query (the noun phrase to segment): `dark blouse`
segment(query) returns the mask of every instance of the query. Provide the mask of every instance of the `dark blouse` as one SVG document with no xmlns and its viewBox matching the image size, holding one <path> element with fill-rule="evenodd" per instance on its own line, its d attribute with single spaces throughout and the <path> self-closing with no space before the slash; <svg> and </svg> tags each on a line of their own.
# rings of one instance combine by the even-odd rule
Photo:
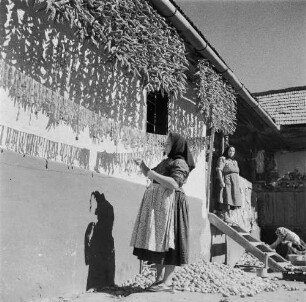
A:
<svg viewBox="0 0 306 302">
<path fill-rule="evenodd" d="M 184 183 L 186 183 L 189 173 L 189 168 L 185 160 L 181 159 L 176 159 L 174 160 L 170 158 L 168 158 L 164 160 L 154 168 L 152 170 L 162 175 L 171 177 L 176 181 L 180 188 Z"/>
</svg>

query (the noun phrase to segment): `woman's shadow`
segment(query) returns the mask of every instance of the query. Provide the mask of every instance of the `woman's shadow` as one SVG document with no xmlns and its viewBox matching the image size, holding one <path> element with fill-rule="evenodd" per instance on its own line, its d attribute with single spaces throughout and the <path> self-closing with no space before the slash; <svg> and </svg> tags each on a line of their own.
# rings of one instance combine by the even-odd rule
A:
<svg viewBox="0 0 306 302">
<path fill-rule="evenodd" d="M 105 198 L 104 194 L 97 191 L 91 193 L 90 204 L 90 212 L 93 204 L 93 210 L 96 217 L 96 221 L 93 221 L 88 224 L 85 234 L 85 264 L 89 266 L 86 290 L 90 290 L 98 291 L 106 287 L 114 285 L 115 273 L 115 257 L 114 240 L 112 234 L 114 215 L 113 207 Z"/>
</svg>

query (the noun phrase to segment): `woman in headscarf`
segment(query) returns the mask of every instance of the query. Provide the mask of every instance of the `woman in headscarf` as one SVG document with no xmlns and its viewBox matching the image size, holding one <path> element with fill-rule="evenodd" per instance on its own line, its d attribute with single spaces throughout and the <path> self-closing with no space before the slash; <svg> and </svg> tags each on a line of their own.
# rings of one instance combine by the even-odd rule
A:
<svg viewBox="0 0 306 302">
<path fill-rule="evenodd" d="M 175 267 L 188 263 L 188 250 L 189 246 L 188 239 L 189 229 L 188 202 L 182 186 L 186 181 L 190 173 L 195 167 L 193 158 L 188 147 L 187 141 L 180 135 L 176 133 L 169 133 L 165 146 L 165 153 L 168 157 L 151 170 L 140 160 L 135 161 L 140 167 L 144 175 L 153 181 L 145 191 L 135 224 L 130 245 L 134 247 L 133 254 L 141 260 L 156 264 L 157 273 L 156 280 L 150 288 L 153 291 L 164 291 L 171 290 L 172 278 Z"/>
<path fill-rule="evenodd" d="M 232 146 L 228 146 L 225 150 L 222 156 L 219 158 L 216 170 L 220 183 L 220 187 L 218 203 L 218 210 L 221 212 L 220 215 L 223 220 L 230 225 L 236 224 L 232 221 L 233 211 L 238 208 L 242 206 L 242 196 L 240 191 L 239 178 L 239 169 L 237 161 L 235 159 L 235 148 Z"/>
</svg>

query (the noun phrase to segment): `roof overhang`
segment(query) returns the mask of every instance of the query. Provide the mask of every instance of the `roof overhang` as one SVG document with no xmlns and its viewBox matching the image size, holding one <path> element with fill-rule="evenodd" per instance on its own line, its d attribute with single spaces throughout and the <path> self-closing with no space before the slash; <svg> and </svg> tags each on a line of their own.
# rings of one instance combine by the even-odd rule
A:
<svg viewBox="0 0 306 302">
<path fill-rule="evenodd" d="M 241 97 L 257 114 L 266 124 L 270 128 L 274 130 L 279 130 L 279 126 L 275 124 L 273 120 L 270 116 L 253 97 L 247 89 L 238 79 L 221 57 L 205 39 L 201 33 L 183 13 L 173 0 L 149 0 L 151 3 L 159 13 L 173 24 L 184 39 L 189 42 L 202 57 L 209 60 L 218 72 L 222 74 L 223 78 L 227 80 Z"/>
</svg>

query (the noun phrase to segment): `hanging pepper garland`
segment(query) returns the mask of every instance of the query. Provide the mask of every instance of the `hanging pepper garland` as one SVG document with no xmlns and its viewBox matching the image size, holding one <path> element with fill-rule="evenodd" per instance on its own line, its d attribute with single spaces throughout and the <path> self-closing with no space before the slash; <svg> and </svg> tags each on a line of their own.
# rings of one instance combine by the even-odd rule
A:
<svg viewBox="0 0 306 302">
<path fill-rule="evenodd" d="M 184 51 L 184 44 L 180 39 L 176 31 L 145 1 L 128 0 L 120 1 L 91 1 L 75 0 L 63 1 L 48 0 L 46 9 L 51 13 L 51 17 L 61 22 L 67 14 L 69 20 L 72 21 L 82 39 L 98 37 L 101 42 L 98 46 L 104 45 L 109 54 L 109 59 L 116 68 L 119 61 L 123 67 L 130 65 L 127 71 L 141 76 L 149 90 L 163 89 L 175 95 L 184 91 L 181 79 L 185 77 L 186 66 L 172 66 L 183 62 L 187 63 Z M 47 115 L 54 125 L 63 122 L 69 124 L 77 134 L 89 126 L 90 137 L 100 139 L 111 139 L 116 143 L 121 142 L 126 146 L 137 147 L 145 145 L 147 141 L 147 137 L 142 131 L 121 125 L 67 99 L 24 74 L 0 60 L 0 86 L 8 88 L 13 99 L 21 108 L 29 108 L 37 115 L 40 111 Z M 235 115 L 236 111 L 234 91 L 210 65 L 207 61 L 201 60 L 199 64 L 199 70 L 197 74 L 197 87 L 198 107 L 208 125 L 215 125 L 217 129 L 231 134 L 235 128 Z M 143 31 L 139 31 L 139 40 L 130 40 L 136 27 L 138 26 L 143 27 Z M 154 32 L 152 25 L 161 27 L 154 36 L 160 43 L 156 45 L 150 34 Z M 166 70 L 162 71 L 158 67 L 165 68 L 170 72 L 174 72 L 175 77 L 169 78 Z M 94 17 L 97 10 L 101 10 L 101 18 Z M 137 26 L 131 26 L 134 16 L 137 20 Z M 123 13 L 126 24 L 120 25 L 121 19 Z M 94 34 L 96 24 L 99 28 L 99 35 Z M 124 56 L 118 57 L 117 50 L 123 51 Z M 116 31 L 119 27 L 124 34 L 120 35 Z M 140 72 L 145 65 L 148 73 Z M 146 56 L 136 61 L 138 54 Z M 93 26 L 88 25 L 92 20 L 96 18 Z M 132 56 L 129 52 L 130 48 L 135 52 Z M 125 3 L 129 3 L 127 7 L 121 7 Z M 136 15 L 130 5 L 134 5 Z M 175 52 L 180 58 L 172 56 Z M 171 51 L 168 44 L 172 42 Z M 160 52 L 156 54 L 156 46 Z M 88 33 L 83 37 L 82 32 Z M 145 64 L 137 65 L 140 61 Z M 147 45 L 138 46 L 138 43 Z M 120 44 L 117 48 L 115 42 Z M 104 20 L 101 26 L 100 20 Z M 147 47 L 140 51 L 141 47 Z M 163 62 L 158 61 L 161 57 Z M 148 70 L 147 62 L 150 66 Z M 92 7 L 87 3 L 91 3 Z"/>
<path fill-rule="evenodd" d="M 109 119 L 104 118 L 90 110 L 67 99 L 47 88 L 43 85 L 37 82 L 32 78 L 17 70 L 14 66 L 10 66 L 0 59 L 0 86 L 8 90 L 10 96 L 18 106 L 24 109 L 29 109 L 37 116 L 40 111 L 46 115 L 57 124 L 61 122 L 68 124 L 76 131 L 84 131 L 87 126 L 89 130 L 90 137 L 102 141 L 110 138 L 117 145 L 120 141 L 125 148 L 144 148 L 148 145 L 154 151 L 156 146 L 162 147 L 166 136 L 145 133 L 135 128 L 123 126 Z M 183 133 L 191 146 L 196 151 L 195 147 L 200 150 L 206 145 L 206 139 L 194 138 Z"/>
<path fill-rule="evenodd" d="M 185 92 L 186 80 L 185 72 L 188 68 L 188 63 L 185 53 L 185 45 L 174 27 L 169 24 L 146 0 L 122 0 L 118 1 L 110 0 L 48 0 L 46 3 L 46 11 L 49 13 L 50 19 L 65 23 L 69 23 L 71 27 L 75 29 L 77 34 L 81 41 L 90 40 L 99 48 L 103 48 L 109 55 L 109 59 L 116 69 L 118 65 L 125 68 L 128 73 L 141 79 L 145 88 L 149 91 L 155 91 L 162 90 L 175 97 Z"/>
<path fill-rule="evenodd" d="M 84 148 L 80 148 L 62 143 L 52 141 L 42 137 L 24 132 L 8 127 L 4 127 L 2 124 L 1 129 L 1 141 L 2 139 L 3 133 L 6 128 L 5 143 L 6 148 L 15 152 L 27 155 L 44 158 L 47 160 L 56 160 L 69 165 L 76 165 L 81 168 L 89 169 L 89 164 L 90 150 Z"/>
<path fill-rule="evenodd" d="M 143 141 L 138 143 L 133 152 L 114 153 L 100 152 L 97 153 L 96 170 L 103 169 L 101 170 L 107 173 L 113 172 L 116 168 L 120 173 L 124 173 L 129 175 L 134 173 L 134 174 L 139 172 L 139 167 L 135 164 L 133 159 L 138 158 L 144 159 L 149 166 L 153 166 L 154 163 L 162 160 L 164 146 L 167 136 L 165 135 L 152 134 L 148 133 Z"/>
<path fill-rule="evenodd" d="M 134 162 L 134 158 L 139 158 L 144 159 L 149 167 L 153 167 L 157 163 L 161 161 L 163 157 L 164 145 L 166 141 L 167 136 L 163 135 L 147 134 L 146 138 L 146 142 L 139 151 L 118 153 L 109 153 L 105 151 L 101 152 L 97 152 L 95 171 L 99 172 L 103 172 L 108 174 L 112 174 L 116 171 L 122 174 L 126 174 L 130 175 L 139 173 L 139 168 Z M 191 152 L 196 162 L 201 152 L 206 148 L 209 141 L 209 137 L 203 138 L 187 139 L 188 144 Z"/>
<path fill-rule="evenodd" d="M 0 146 L 2 146 L 2 142 L 4 131 L 4 126 L 2 126 L 4 125 L 0 126 Z"/>
<path fill-rule="evenodd" d="M 77 31 L 81 39 L 90 38 L 98 47 L 100 42 L 104 44 L 104 48 L 109 54 L 116 68 L 118 61 L 130 71 L 133 69 L 134 75 L 138 74 L 144 81 L 149 91 L 163 89 L 167 92 L 176 96 L 185 91 L 186 72 L 188 62 L 184 53 L 185 47 L 179 36 L 151 6 L 145 1 L 132 0 L 116 1 L 87 0 L 73 1 L 55 1 L 49 1 L 46 9 L 51 15 L 51 19 L 62 20 L 68 20 L 77 27 Z M 210 126 L 214 126 L 217 131 L 222 131 L 227 134 L 235 132 L 236 100 L 233 88 L 224 81 L 221 74 L 217 73 L 207 60 L 198 60 L 198 71 L 195 75 L 197 79 L 197 89 L 198 109 L 202 114 L 206 123 Z M 173 60 L 182 63 L 181 67 L 173 67 Z M 180 54 L 179 60 L 172 55 L 175 51 Z M 175 41 L 169 38 L 168 33 L 175 37 Z M 174 52 L 173 45 L 179 46 Z M 173 85 L 179 85 L 180 86 L 174 89 Z M 154 55 L 158 53 L 158 61 Z M 165 33 L 168 38 L 164 41 Z M 169 70 L 174 73 L 169 75 Z M 156 28 L 152 28 L 153 23 Z"/>
<path fill-rule="evenodd" d="M 90 150 L 73 146 L 58 142 L 52 141 L 43 137 L 21 131 L 0 125 L 1 133 L 1 141 L 4 133 L 5 140 L 4 144 L 7 149 L 21 154 L 33 156 L 61 162 L 68 165 L 75 165 L 81 168 L 89 169 Z M 164 145 L 167 135 L 146 134 L 146 144 L 141 148 L 132 152 L 117 152 L 109 153 L 105 151 L 97 153 L 95 171 L 113 174 L 117 171 L 121 174 L 126 174 L 130 175 L 139 173 L 139 168 L 134 162 L 134 158 L 141 158 L 145 159 L 147 164 L 152 167 L 163 159 L 163 153 Z M 203 150 L 207 141 L 207 137 L 202 139 L 194 139 L 188 140 L 189 146 L 196 161 L 201 150 Z"/>
<path fill-rule="evenodd" d="M 234 89 L 222 79 L 221 75 L 217 73 L 207 60 L 199 60 L 198 65 L 198 70 L 195 75 L 196 81 L 197 107 L 202 114 L 206 123 L 210 127 L 214 126 L 217 131 L 221 131 L 226 134 L 230 134 L 234 132 L 236 127 L 236 98 Z"/>
<path fill-rule="evenodd" d="M 139 129 L 122 126 L 110 119 L 105 118 L 81 105 L 67 99 L 36 81 L 31 77 L 26 75 L 18 70 L 13 66 L 8 65 L 4 61 L 0 59 L 0 86 L 9 91 L 9 94 L 19 108 L 28 109 L 37 116 L 39 112 L 47 115 L 52 122 L 57 125 L 61 122 L 70 125 L 77 134 L 84 130 L 88 126 L 90 137 L 101 140 L 110 139 L 116 143 L 120 141 L 127 147 L 133 147 L 143 145 L 146 140 L 145 134 Z"/>
<path fill-rule="evenodd" d="M 143 80 L 149 91 L 157 91 L 161 89 L 176 96 L 185 92 L 186 77 L 185 73 L 188 65 L 188 61 L 185 55 L 185 45 L 173 27 L 166 23 L 165 19 L 158 14 L 146 1 L 132 0 L 112 1 L 93 0 L 63 1 L 49 0 L 46 10 L 50 12 L 51 18 L 60 21 L 67 20 L 77 27 L 77 32 L 82 40 L 89 37 L 99 48 L 100 42 L 104 45 L 104 49 L 110 54 L 110 59 L 116 67 L 119 62 L 131 72 L 140 76 Z M 197 88 L 198 106 L 206 122 L 218 130 L 228 134 L 234 132 L 235 128 L 236 102 L 233 88 L 223 80 L 221 75 L 216 72 L 207 60 L 200 60 L 198 64 L 199 71 L 195 74 L 199 78 Z"/>
</svg>

